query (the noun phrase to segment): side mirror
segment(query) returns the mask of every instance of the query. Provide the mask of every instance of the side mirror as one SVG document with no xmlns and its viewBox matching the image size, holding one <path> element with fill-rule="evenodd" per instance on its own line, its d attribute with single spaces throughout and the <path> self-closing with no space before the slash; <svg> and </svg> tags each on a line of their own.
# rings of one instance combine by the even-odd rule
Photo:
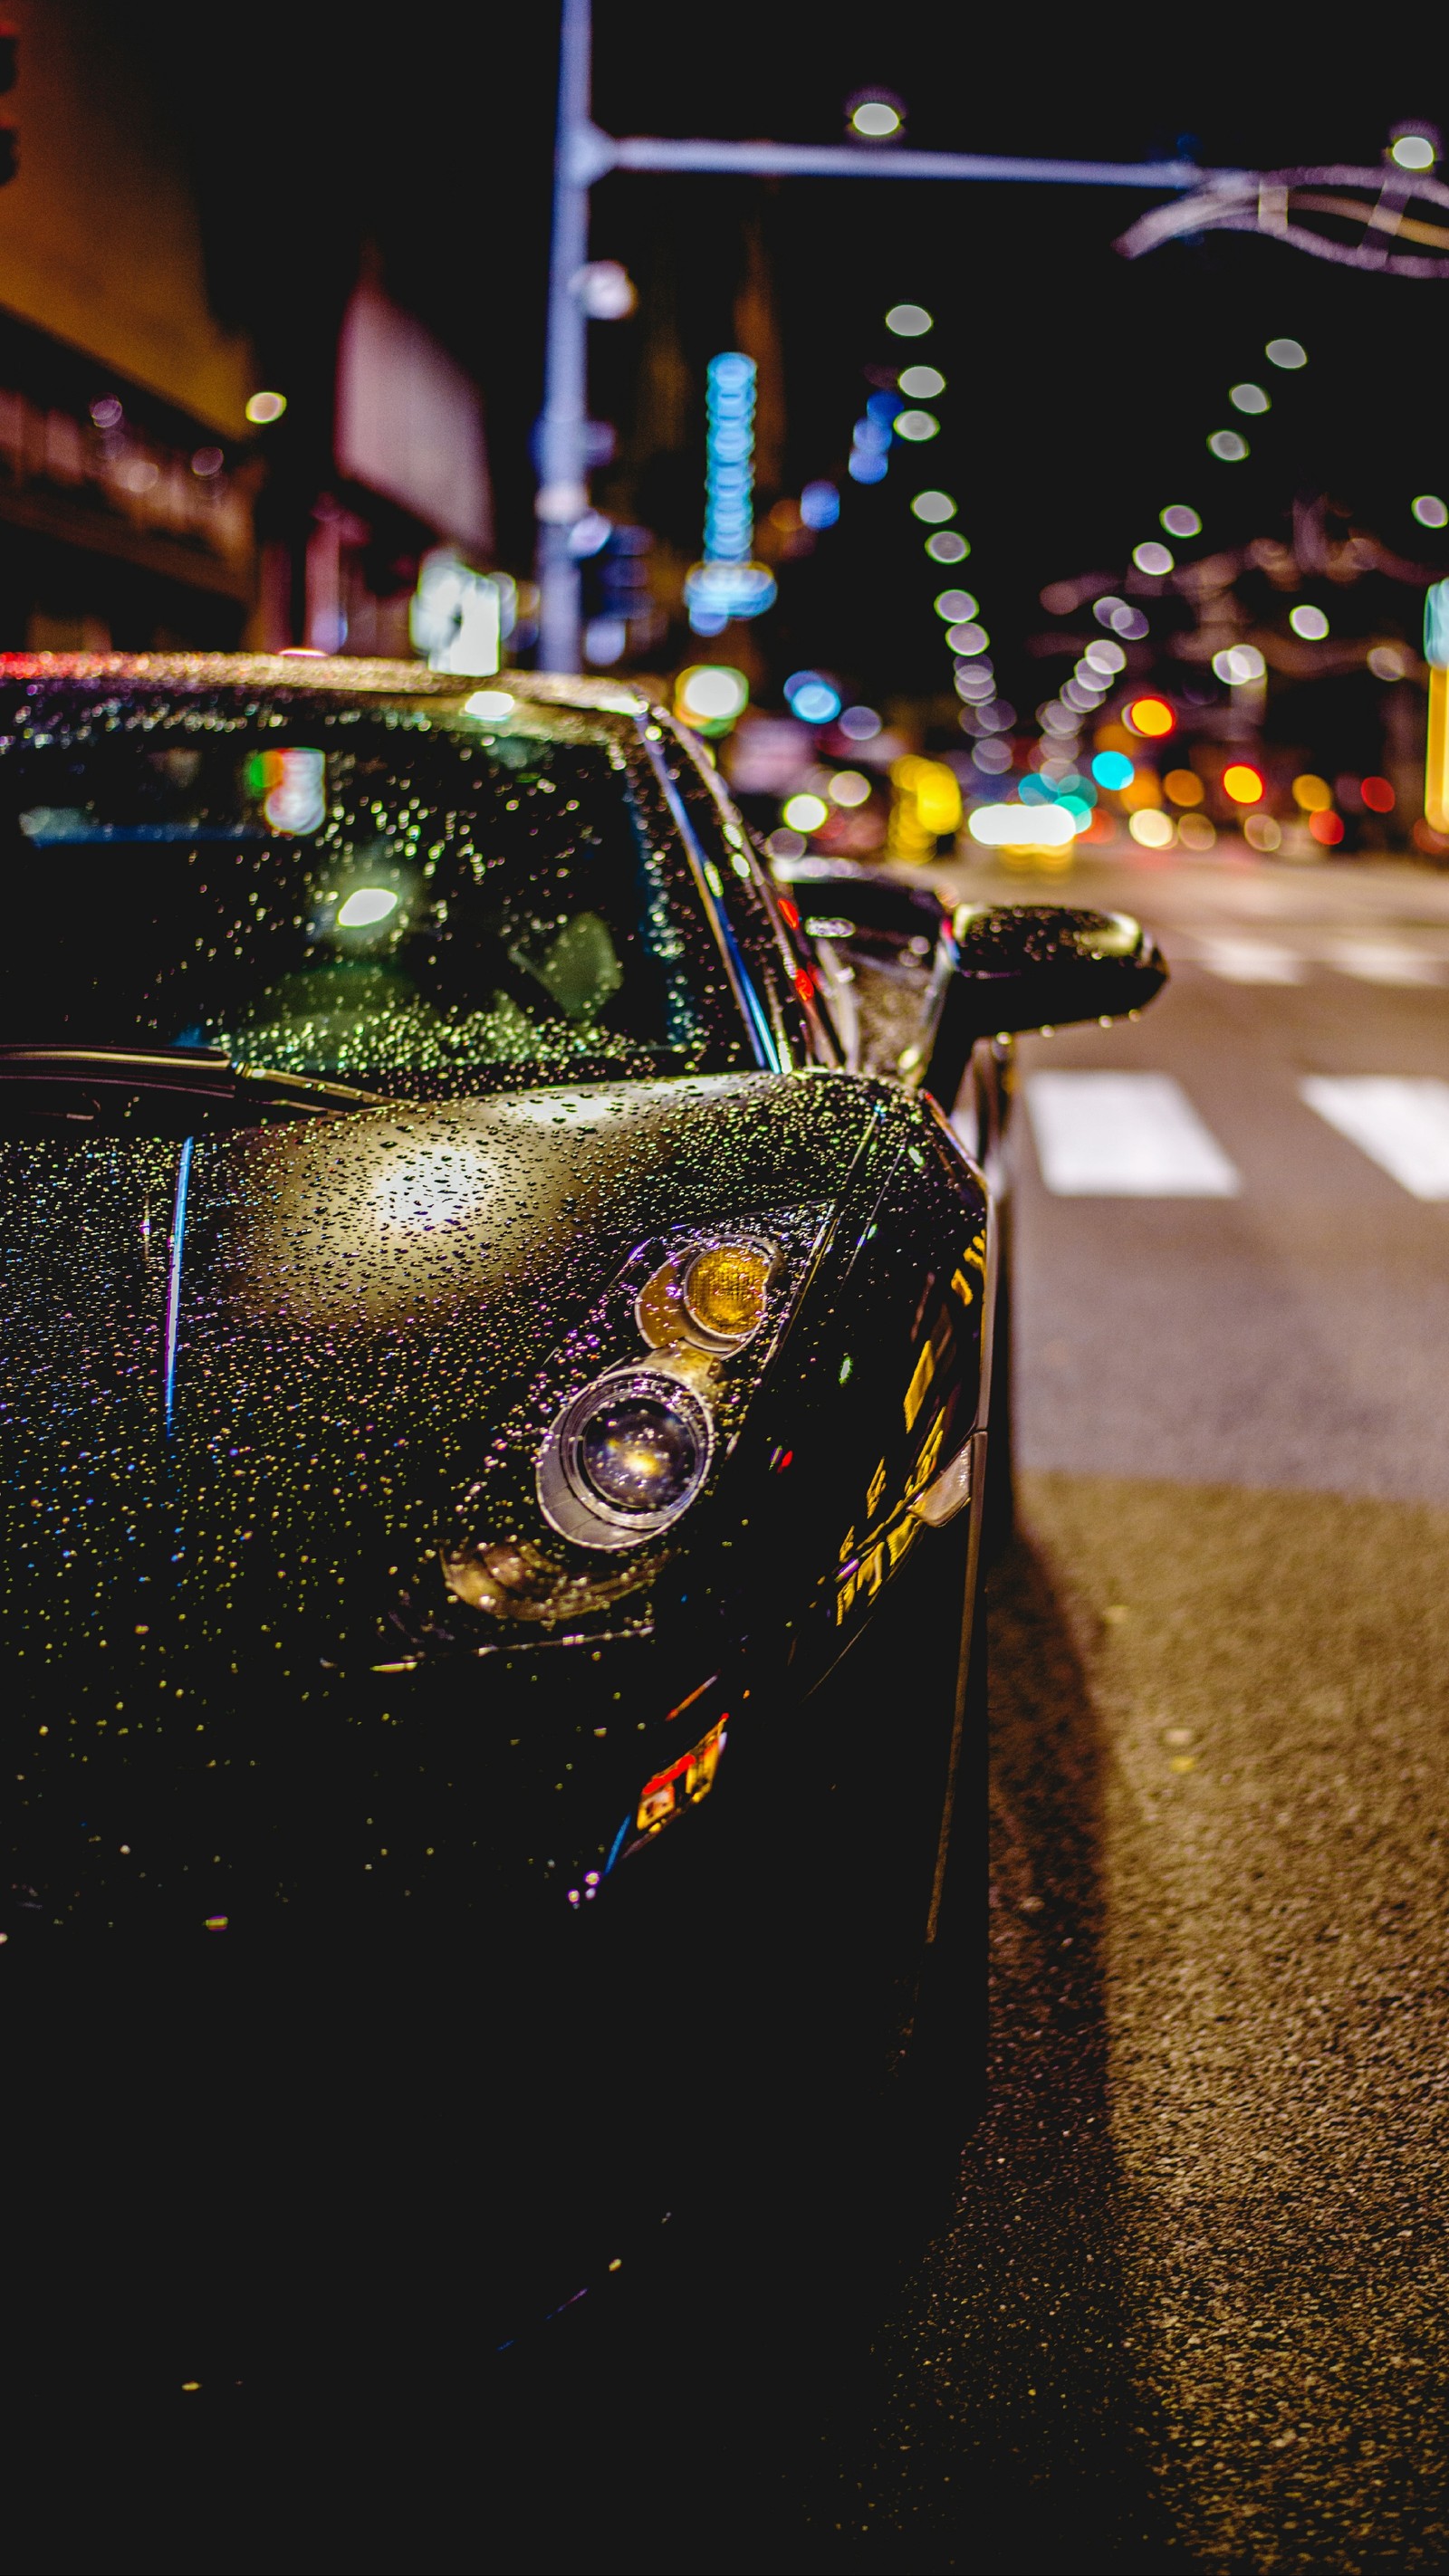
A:
<svg viewBox="0 0 1449 2576">
<path fill-rule="evenodd" d="M 955 970 L 948 982 L 926 1079 L 936 1098 L 949 1108 L 959 1089 L 974 1044 L 980 1038 L 1127 1015 L 1150 1003 L 1167 980 L 1167 964 L 1153 939 L 1128 915 L 1057 906 L 987 906 L 966 904 L 954 915 Z"/>
</svg>

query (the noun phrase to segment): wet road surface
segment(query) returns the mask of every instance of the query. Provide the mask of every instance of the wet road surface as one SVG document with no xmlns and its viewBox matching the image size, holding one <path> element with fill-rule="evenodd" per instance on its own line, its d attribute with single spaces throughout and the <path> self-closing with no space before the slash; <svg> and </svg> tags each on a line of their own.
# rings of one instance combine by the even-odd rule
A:
<svg viewBox="0 0 1449 2576">
<path fill-rule="evenodd" d="M 966 2147 L 959 2206 L 877 2334 L 869 2368 L 794 2474 L 804 2565 L 894 2568 L 1436 2568 L 1449 2559 L 1449 2338 L 1443 2198 L 1449 2077 L 1445 1855 L 1449 1832 L 1449 1204 L 1420 1200 L 1304 1104 L 1300 1083 L 1315 1076 L 1449 1078 L 1449 885 L 1426 872 L 1255 867 L 1244 855 L 1213 868 L 1082 867 L 1065 895 L 1135 909 L 1160 929 L 1176 970 L 1170 993 L 1139 1025 L 1027 1045 L 1021 1069 L 1168 1074 L 1232 1163 L 1231 1196 L 1059 1196 L 1047 1191 L 1028 1135 L 1019 1150 L 1021 1539 L 993 1582 L 993 2078 L 990 2114 Z"/>
</svg>

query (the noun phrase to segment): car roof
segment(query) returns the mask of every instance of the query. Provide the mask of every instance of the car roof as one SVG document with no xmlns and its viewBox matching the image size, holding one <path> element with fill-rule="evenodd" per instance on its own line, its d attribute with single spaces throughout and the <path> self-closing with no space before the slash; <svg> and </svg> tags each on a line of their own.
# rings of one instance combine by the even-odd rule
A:
<svg viewBox="0 0 1449 2576">
<path fill-rule="evenodd" d="M 439 671 L 413 660 L 321 655 L 299 650 L 274 654 L 218 654 L 195 652 L 82 654 L 0 653 L 0 681 L 46 680 L 100 685 L 157 686 L 169 690 L 235 688 L 315 689 L 334 694 L 457 698 L 480 687 L 502 688 L 523 701 L 593 712 L 639 716 L 654 711 L 648 695 L 628 682 L 512 670 L 474 675 Z"/>
</svg>

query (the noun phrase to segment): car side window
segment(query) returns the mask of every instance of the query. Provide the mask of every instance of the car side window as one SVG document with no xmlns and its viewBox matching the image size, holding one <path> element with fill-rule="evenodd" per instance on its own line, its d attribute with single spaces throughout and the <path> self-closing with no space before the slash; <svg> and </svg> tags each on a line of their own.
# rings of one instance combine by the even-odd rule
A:
<svg viewBox="0 0 1449 2576">
<path fill-rule="evenodd" d="M 710 881 L 751 969 L 766 994 L 783 1061 L 841 1063 L 843 1051 L 811 963 L 797 951 L 742 824 L 732 814 L 689 750 L 682 745 L 677 755 L 670 746 L 669 766 L 685 809 L 715 876 Z"/>
</svg>

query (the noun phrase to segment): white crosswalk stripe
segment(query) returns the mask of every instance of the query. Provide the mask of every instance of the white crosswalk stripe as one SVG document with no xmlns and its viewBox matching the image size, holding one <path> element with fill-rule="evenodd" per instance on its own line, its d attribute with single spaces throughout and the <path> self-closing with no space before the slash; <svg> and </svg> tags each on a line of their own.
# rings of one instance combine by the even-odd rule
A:
<svg viewBox="0 0 1449 2576">
<path fill-rule="evenodd" d="M 1045 1185 L 1055 1194 L 1072 1196 L 1231 1197 L 1241 1190 L 1239 1175 L 1176 1081 L 1162 1073 L 1036 1072 L 1027 1080 L 1026 1095 L 1033 1138 Z"/>
<path fill-rule="evenodd" d="M 1199 943 L 1199 961 L 1212 973 L 1222 979 L 1238 983 L 1289 985 L 1300 983 L 1304 977 L 1304 961 L 1294 952 L 1265 942 L 1223 936 L 1202 939 Z"/>
<path fill-rule="evenodd" d="M 1328 953 L 1328 960 L 1338 971 L 1360 980 L 1387 985 L 1406 986 L 1440 983 L 1444 973 L 1442 961 L 1420 950 L 1396 943 L 1372 940 L 1335 943 Z"/>
<path fill-rule="evenodd" d="M 1310 972 L 1335 972 L 1373 985 L 1405 988 L 1441 985 L 1449 974 L 1449 957 L 1419 946 L 1380 938 L 1320 937 L 1310 946 L 1296 949 L 1251 935 L 1199 934 L 1188 953 L 1191 960 L 1217 979 L 1245 985 L 1300 985 Z"/>
<path fill-rule="evenodd" d="M 1414 1197 L 1426 1201 L 1449 1200 L 1449 1083 L 1430 1077 L 1307 1077 L 1300 1084 L 1300 1094 L 1309 1107 L 1383 1169 Z"/>
</svg>

